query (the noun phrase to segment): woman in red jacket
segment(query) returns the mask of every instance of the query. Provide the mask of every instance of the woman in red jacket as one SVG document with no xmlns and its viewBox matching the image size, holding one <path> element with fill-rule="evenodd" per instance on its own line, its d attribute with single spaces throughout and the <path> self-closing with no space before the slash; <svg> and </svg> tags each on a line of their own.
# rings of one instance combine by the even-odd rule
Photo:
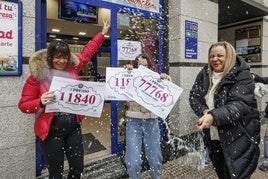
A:
<svg viewBox="0 0 268 179">
<path fill-rule="evenodd" d="M 85 65 L 90 61 L 92 57 L 104 41 L 105 39 L 104 35 L 108 33 L 110 25 L 108 21 L 104 21 L 104 25 L 102 31 L 94 36 L 94 38 L 87 43 L 81 52 L 77 56 L 71 53 L 68 44 L 60 41 L 51 42 L 47 49 L 43 49 L 36 52 L 29 60 L 29 65 L 31 74 L 27 79 L 22 91 L 21 98 L 18 104 L 20 110 L 25 113 L 35 113 L 34 131 L 36 135 L 40 140 L 40 146 L 48 168 L 49 174 L 49 178 L 62 178 L 64 162 L 64 154 L 65 152 L 69 165 L 69 171 L 68 178 L 80 178 L 84 166 L 83 157 L 84 153 L 83 148 L 82 136 L 80 122 L 84 116 L 66 113 L 52 113 L 54 112 L 45 113 L 45 106 L 50 103 L 54 102 L 54 93 L 49 91 L 50 86 L 53 75 L 57 75 L 74 79 L 78 79 L 78 74 Z"/>
</svg>

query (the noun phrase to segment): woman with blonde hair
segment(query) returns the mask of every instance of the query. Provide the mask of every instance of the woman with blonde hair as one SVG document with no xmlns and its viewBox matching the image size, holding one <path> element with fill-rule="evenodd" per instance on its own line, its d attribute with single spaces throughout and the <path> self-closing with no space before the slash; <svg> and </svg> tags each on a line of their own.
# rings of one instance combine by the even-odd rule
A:
<svg viewBox="0 0 268 179">
<path fill-rule="evenodd" d="M 198 74 L 191 90 L 189 99 L 191 107 L 199 119 L 196 122 L 198 129 L 203 130 L 204 134 L 204 141 L 205 145 L 208 149 L 210 157 L 219 179 L 249 178 L 256 168 L 258 163 L 259 153 L 259 149 L 258 145 L 260 140 L 260 119 L 256 101 L 254 94 L 254 83 L 250 73 L 250 68 L 243 59 L 237 58 L 236 53 L 233 47 L 230 43 L 224 41 L 212 44 L 208 53 L 208 63 Z"/>
</svg>

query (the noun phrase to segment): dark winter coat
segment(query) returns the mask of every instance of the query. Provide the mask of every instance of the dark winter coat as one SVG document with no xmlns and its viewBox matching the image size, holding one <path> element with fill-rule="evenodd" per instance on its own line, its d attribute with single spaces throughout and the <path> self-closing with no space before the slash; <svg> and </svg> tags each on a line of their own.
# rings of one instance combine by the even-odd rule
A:
<svg viewBox="0 0 268 179">
<path fill-rule="evenodd" d="M 260 119 L 256 101 L 254 94 L 254 83 L 251 77 L 249 67 L 244 60 L 237 59 L 237 63 L 225 77 L 220 82 L 215 92 L 214 103 L 215 108 L 209 112 L 214 117 L 214 121 L 213 125 L 217 126 L 221 145 L 226 163 L 228 167 L 231 178 L 248 178 L 254 171 L 258 163 L 259 155 L 259 149 L 258 145 L 260 140 Z M 209 107 L 206 104 L 205 96 L 207 93 L 209 86 L 208 66 L 206 65 L 198 75 L 190 93 L 190 104 L 196 115 L 200 117 L 203 115 L 203 111 Z M 209 137 L 209 133 L 205 133 L 205 137 Z"/>
<path fill-rule="evenodd" d="M 51 122 L 52 122 L 54 114 L 53 112 L 45 113 L 44 114 L 45 108 L 40 107 L 39 103 L 41 95 L 45 92 L 49 91 L 50 86 L 52 77 L 51 71 L 48 66 L 47 59 L 47 50 L 43 49 L 38 51 L 29 59 L 29 63 L 31 74 L 27 79 L 22 91 L 21 98 L 18 104 L 20 110 L 25 113 L 35 113 L 36 117 L 34 125 L 34 132 L 41 140 L 45 140 L 49 132 Z M 69 77 L 73 79 L 77 79 L 78 75 L 81 70 L 91 59 L 101 45 L 105 39 L 103 33 L 98 33 L 83 49 L 77 56 L 75 54 L 71 54 L 70 62 L 65 69 Z M 77 115 L 77 121 L 81 121 L 84 117 L 80 115 Z"/>
</svg>

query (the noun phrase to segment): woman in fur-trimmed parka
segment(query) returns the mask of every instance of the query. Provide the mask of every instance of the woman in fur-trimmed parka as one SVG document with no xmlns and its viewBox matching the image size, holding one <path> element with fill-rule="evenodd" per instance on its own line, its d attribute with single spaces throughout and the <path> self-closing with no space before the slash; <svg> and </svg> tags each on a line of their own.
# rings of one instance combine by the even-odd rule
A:
<svg viewBox="0 0 268 179">
<path fill-rule="evenodd" d="M 209 52 L 208 65 L 205 66 L 198 75 L 192 88 L 189 99 L 191 107 L 199 118 L 196 123 L 198 129 L 203 130 L 204 134 L 204 142 L 209 151 L 209 154 L 217 174 L 220 179 L 248 179 L 257 167 L 259 155 L 259 149 L 258 145 L 260 140 L 260 120 L 256 102 L 254 95 L 254 83 L 251 77 L 249 67 L 244 60 L 237 58 L 234 48 L 227 42 L 219 42 L 211 45 Z"/>
<path fill-rule="evenodd" d="M 20 110 L 25 113 L 35 113 L 34 131 L 40 142 L 41 151 L 44 156 L 49 172 L 49 178 L 62 178 L 64 162 L 64 154 L 65 152 L 69 165 L 69 171 L 68 178 L 80 178 L 82 173 L 84 164 L 83 159 L 84 155 L 81 129 L 80 122 L 83 118 L 83 116 L 67 113 L 58 112 L 56 113 L 50 112 L 45 114 L 45 106 L 50 103 L 54 102 L 55 98 L 54 94 L 49 90 L 52 78 L 54 75 L 73 79 L 77 79 L 80 71 L 91 59 L 105 39 L 104 35 L 108 33 L 110 25 L 108 21 L 104 21 L 104 25 L 102 31 L 94 36 L 93 39 L 88 42 L 83 49 L 77 56 L 71 53 L 67 43 L 60 41 L 55 41 L 50 43 L 47 49 L 45 49 L 38 51 L 29 59 L 29 63 L 31 74 L 27 79 L 22 91 L 21 98 L 18 104 Z"/>
</svg>

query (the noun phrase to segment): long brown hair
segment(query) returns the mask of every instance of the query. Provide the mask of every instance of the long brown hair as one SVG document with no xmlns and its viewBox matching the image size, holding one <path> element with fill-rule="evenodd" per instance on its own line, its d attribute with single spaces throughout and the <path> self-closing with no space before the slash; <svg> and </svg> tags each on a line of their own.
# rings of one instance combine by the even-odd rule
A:
<svg viewBox="0 0 268 179">
<path fill-rule="evenodd" d="M 155 71 L 155 70 L 152 65 L 151 61 L 147 54 L 143 53 L 141 54 L 139 54 L 135 59 L 133 63 L 133 68 L 138 68 L 138 63 L 140 58 L 145 59 L 146 59 L 146 60 L 148 64 L 147 68 L 151 69 L 151 70 Z"/>
</svg>

